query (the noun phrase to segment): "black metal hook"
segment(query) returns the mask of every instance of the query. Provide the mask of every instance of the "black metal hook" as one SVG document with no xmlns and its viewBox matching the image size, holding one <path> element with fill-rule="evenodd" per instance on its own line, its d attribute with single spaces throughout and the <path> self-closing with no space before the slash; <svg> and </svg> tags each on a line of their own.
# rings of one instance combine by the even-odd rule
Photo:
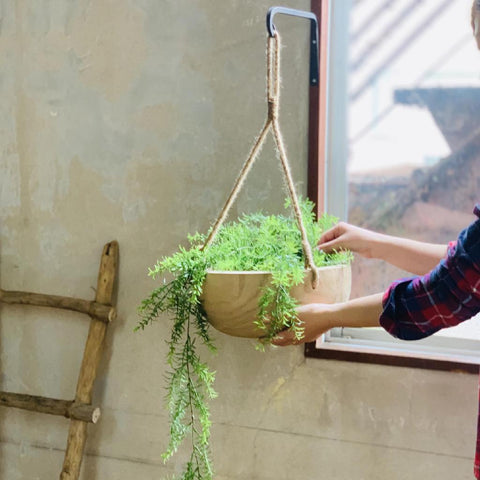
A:
<svg viewBox="0 0 480 480">
<path fill-rule="evenodd" d="M 268 33 L 271 37 L 275 37 L 276 29 L 273 20 L 276 13 L 300 17 L 309 19 L 311 24 L 310 53 L 310 85 L 318 85 L 319 71 L 318 28 L 318 23 L 316 15 L 311 12 L 304 11 L 283 7 L 276 6 L 269 8 L 266 19 L 266 24 Z"/>
</svg>

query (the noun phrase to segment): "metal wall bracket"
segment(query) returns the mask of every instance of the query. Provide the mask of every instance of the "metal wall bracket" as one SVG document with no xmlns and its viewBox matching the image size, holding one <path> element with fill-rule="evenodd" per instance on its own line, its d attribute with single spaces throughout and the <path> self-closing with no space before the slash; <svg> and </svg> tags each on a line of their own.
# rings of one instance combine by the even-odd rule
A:
<svg viewBox="0 0 480 480">
<path fill-rule="evenodd" d="M 266 19 L 266 24 L 268 33 L 272 38 L 276 33 L 276 29 L 273 21 L 275 14 L 282 14 L 309 19 L 311 23 L 310 50 L 310 85 L 317 86 L 319 82 L 319 44 L 318 23 L 316 15 L 311 12 L 304 11 L 283 7 L 276 6 L 269 8 Z"/>
</svg>

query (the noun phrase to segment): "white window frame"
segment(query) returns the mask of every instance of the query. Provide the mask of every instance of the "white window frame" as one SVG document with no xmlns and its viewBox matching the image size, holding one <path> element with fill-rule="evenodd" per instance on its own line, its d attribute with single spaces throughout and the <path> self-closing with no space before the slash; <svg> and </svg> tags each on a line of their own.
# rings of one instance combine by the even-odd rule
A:
<svg viewBox="0 0 480 480">
<path fill-rule="evenodd" d="M 404 341 L 396 339 L 380 328 L 338 328 L 332 330 L 313 343 L 306 346 L 306 355 L 315 357 L 351 360 L 441 369 L 451 369 L 477 373 L 480 362 L 480 341 L 440 336 L 435 335 L 423 340 L 413 341 Z M 327 105 L 325 198 L 326 212 L 346 221 L 348 211 L 346 163 L 348 152 L 348 146 L 345 141 L 347 133 L 347 79 L 344 73 L 347 68 L 347 45 L 349 33 L 346 27 L 352 0 L 343 0 L 339 2 L 329 1 L 329 29 Z"/>
</svg>

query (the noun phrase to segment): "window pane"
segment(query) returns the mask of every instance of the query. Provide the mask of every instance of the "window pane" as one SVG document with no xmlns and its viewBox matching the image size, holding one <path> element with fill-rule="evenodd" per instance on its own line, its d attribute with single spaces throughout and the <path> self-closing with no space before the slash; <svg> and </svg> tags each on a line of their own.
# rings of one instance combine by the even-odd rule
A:
<svg viewBox="0 0 480 480">
<path fill-rule="evenodd" d="M 348 135 L 349 155 L 347 163 L 348 180 L 349 222 L 378 231 L 435 243 L 446 243 L 457 238 L 459 232 L 474 219 L 472 212 L 475 203 L 479 201 L 480 183 L 480 126 L 478 119 L 480 108 L 480 55 L 474 42 L 470 25 L 471 0 L 426 0 L 415 2 L 408 0 L 363 0 L 351 2 L 348 50 Z M 357 258 L 354 264 L 352 298 L 385 290 L 393 279 L 411 275 L 378 261 Z M 480 320 L 476 319 L 451 329 L 447 329 L 436 335 L 480 339 Z"/>
</svg>

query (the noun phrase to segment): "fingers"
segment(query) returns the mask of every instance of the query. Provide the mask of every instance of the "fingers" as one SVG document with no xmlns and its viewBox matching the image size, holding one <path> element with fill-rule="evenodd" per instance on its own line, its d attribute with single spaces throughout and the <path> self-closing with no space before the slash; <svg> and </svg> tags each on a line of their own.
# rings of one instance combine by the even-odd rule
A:
<svg viewBox="0 0 480 480">
<path fill-rule="evenodd" d="M 276 346 L 283 346 L 296 345 L 300 343 L 295 337 L 295 335 L 290 331 L 282 331 L 284 332 L 280 332 L 277 336 L 272 339 L 272 344 Z"/>
<path fill-rule="evenodd" d="M 328 253 L 334 251 L 349 250 L 360 255 L 368 257 L 374 256 L 372 249 L 375 245 L 375 240 L 379 238 L 377 233 L 343 222 L 341 222 L 322 235 L 316 247 Z"/>
<path fill-rule="evenodd" d="M 343 223 L 339 223 L 333 227 L 322 234 L 319 240 L 319 243 L 325 243 L 330 242 L 336 239 L 341 236 L 344 232 L 345 228 Z"/>
<path fill-rule="evenodd" d="M 333 241 L 322 243 L 318 243 L 316 247 L 318 250 L 322 250 L 326 253 L 331 253 L 331 252 L 340 250 L 344 249 L 343 245 L 337 240 L 333 240 Z"/>
<path fill-rule="evenodd" d="M 329 253 L 334 250 L 338 250 L 344 248 L 344 238 L 346 231 L 347 233 L 348 226 L 341 222 L 323 234 L 320 238 L 317 244 L 317 248 Z"/>
</svg>

